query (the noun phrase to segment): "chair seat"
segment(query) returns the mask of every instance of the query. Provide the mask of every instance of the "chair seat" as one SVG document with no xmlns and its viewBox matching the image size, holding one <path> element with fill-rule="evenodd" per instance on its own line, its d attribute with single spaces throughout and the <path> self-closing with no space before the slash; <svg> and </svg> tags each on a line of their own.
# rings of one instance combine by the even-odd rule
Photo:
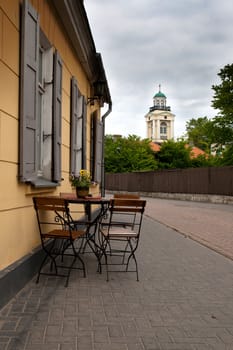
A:
<svg viewBox="0 0 233 350">
<path fill-rule="evenodd" d="M 54 230 L 53 230 L 44 234 L 43 235 L 44 238 L 57 238 L 59 237 L 61 239 L 70 239 L 70 231 L 66 230 L 56 229 Z M 84 235 L 85 233 L 85 231 L 81 230 L 76 230 L 71 232 L 72 238 L 74 240 Z"/>
<path fill-rule="evenodd" d="M 109 229 L 111 230 L 106 229 L 102 229 L 101 232 L 105 237 L 124 237 L 124 238 L 131 237 L 137 237 L 138 235 L 138 233 L 133 231 L 132 230 L 131 228 L 117 227 L 113 227 Z"/>
</svg>

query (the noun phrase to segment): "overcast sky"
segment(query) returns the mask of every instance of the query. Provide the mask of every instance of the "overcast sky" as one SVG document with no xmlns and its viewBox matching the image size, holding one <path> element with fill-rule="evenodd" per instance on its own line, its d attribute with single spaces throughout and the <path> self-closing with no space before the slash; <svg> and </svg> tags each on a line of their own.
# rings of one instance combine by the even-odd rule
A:
<svg viewBox="0 0 233 350">
<path fill-rule="evenodd" d="M 153 97 L 161 85 L 161 91 L 167 96 L 167 106 L 171 106 L 171 110 L 175 115 L 175 138 L 184 135 L 186 121 L 195 118 L 206 116 L 210 118 L 218 113 L 210 107 L 213 94 L 212 85 L 220 82 L 217 73 L 227 64 L 233 63 L 233 0 L 106 0 L 85 0 L 84 2 L 97 52 L 101 53 L 113 103 L 113 110 L 106 120 L 106 133 L 126 136 L 134 134 L 143 138 L 147 137 L 146 132 L 145 115 L 153 104 Z"/>
</svg>

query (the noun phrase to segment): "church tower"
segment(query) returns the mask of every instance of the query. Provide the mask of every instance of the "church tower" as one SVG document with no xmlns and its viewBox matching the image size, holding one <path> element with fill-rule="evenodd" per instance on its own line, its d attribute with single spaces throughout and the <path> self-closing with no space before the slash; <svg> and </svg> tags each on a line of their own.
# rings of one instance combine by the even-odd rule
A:
<svg viewBox="0 0 233 350">
<path fill-rule="evenodd" d="M 174 123 L 175 115 L 171 112 L 171 108 L 166 106 L 166 97 L 161 91 L 161 87 L 159 84 L 159 91 L 154 95 L 153 100 L 153 106 L 149 108 L 149 112 L 145 116 L 147 128 L 147 138 L 152 141 L 160 144 L 166 140 L 173 139 L 174 137 Z"/>
</svg>

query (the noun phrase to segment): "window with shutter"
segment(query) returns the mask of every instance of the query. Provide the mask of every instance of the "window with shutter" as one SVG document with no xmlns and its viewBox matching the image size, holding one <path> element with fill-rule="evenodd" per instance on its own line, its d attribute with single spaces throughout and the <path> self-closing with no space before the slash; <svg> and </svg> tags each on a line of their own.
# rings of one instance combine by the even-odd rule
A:
<svg viewBox="0 0 233 350">
<path fill-rule="evenodd" d="M 39 26 L 39 16 L 27 0 L 24 0 L 22 5 L 21 50 L 21 72 L 20 95 L 20 154 L 19 177 L 21 182 L 26 182 L 38 187 L 56 186 L 61 179 L 61 99 L 62 77 L 62 62 L 58 52 L 54 53 L 51 45 Z"/>
<path fill-rule="evenodd" d="M 96 147 L 95 151 L 96 155 L 95 170 L 95 174 L 94 181 L 101 183 L 102 161 L 102 150 L 103 134 L 102 136 L 103 130 L 103 125 L 101 121 L 97 121 L 96 136 Z"/>
<path fill-rule="evenodd" d="M 62 61 L 60 55 L 56 50 L 54 57 L 54 70 L 53 93 L 53 138 L 54 142 L 53 143 L 53 181 L 57 182 L 61 182 L 61 131 L 62 133 L 61 126 L 61 113 L 62 91 Z"/>
<path fill-rule="evenodd" d="M 92 150 L 91 159 L 92 167 L 91 165 L 93 180 L 94 181 L 99 183 L 100 184 L 101 183 L 102 165 L 102 157 L 103 137 L 103 123 L 99 120 L 98 119 L 96 114 L 93 114 L 92 119 L 92 141 L 91 152 Z"/>
<path fill-rule="evenodd" d="M 36 160 L 37 156 L 36 149 L 36 142 L 37 136 L 36 132 L 37 124 L 38 95 L 37 94 L 38 79 L 39 59 L 39 16 L 26 0 L 23 4 L 22 13 L 21 40 L 21 70 L 20 93 L 20 161 L 19 172 L 20 180 L 24 182 L 32 179 L 36 177 Z"/>
<path fill-rule="evenodd" d="M 70 127 L 71 133 L 70 138 L 71 142 L 70 147 L 70 172 L 77 175 L 81 169 L 86 168 L 86 107 L 84 98 L 79 91 L 77 81 L 75 77 L 72 77 L 71 86 L 71 129 Z"/>
</svg>

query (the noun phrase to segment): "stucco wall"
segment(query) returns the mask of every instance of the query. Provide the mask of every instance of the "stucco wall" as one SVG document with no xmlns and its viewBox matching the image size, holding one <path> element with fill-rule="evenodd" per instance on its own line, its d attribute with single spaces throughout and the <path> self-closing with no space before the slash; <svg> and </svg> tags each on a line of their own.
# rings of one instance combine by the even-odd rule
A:
<svg viewBox="0 0 233 350">
<path fill-rule="evenodd" d="M 40 26 L 52 44 L 59 52 L 63 61 L 62 104 L 62 176 L 64 180 L 61 185 L 55 189 L 39 190 L 27 185 L 18 183 L 18 157 L 19 141 L 18 137 L 19 115 L 19 87 L 20 27 L 20 0 L 0 0 L 0 223 L 1 227 L 0 232 L 0 269 L 4 268 L 22 257 L 39 245 L 39 238 L 34 210 L 32 206 L 32 195 L 36 193 L 51 194 L 71 191 L 69 180 L 69 155 L 70 133 L 70 77 L 75 76 L 79 83 L 79 88 L 84 95 L 88 96 L 90 87 L 84 72 L 60 23 L 56 18 L 53 8 L 49 6 L 46 0 L 30 1 L 40 14 Z M 88 106 L 87 135 L 90 135 L 90 112 L 94 111 L 93 107 Z M 87 165 L 90 160 L 90 145 L 87 145 Z M 87 141 L 90 142 L 90 136 Z"/>
</svg>

